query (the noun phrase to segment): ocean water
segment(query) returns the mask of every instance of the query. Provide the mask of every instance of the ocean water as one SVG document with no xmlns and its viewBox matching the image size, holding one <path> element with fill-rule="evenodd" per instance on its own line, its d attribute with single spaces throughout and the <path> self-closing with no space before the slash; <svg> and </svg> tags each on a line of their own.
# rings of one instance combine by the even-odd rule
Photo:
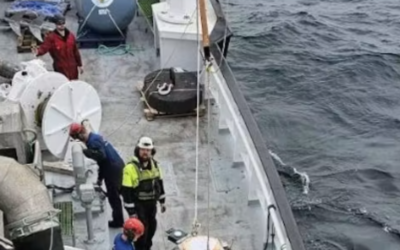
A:
<svg viewBox="0 0 400 250">
<path fill-rule="evenodd" d="M 225 13 L 235 34 L 230 47 L 229 61 L 270 149 L 286 164 L 308 173 L 311 183 L 309 194 L 303 194 L 299 185 L 288 177 L 281 176 L 307 249 L 312 250 L 332 249 L 355 250 L 400 250 L 400 244 L 400 0 L 223 0 Z M 279 169 L 282 163 L 275 157 Z"/>
</svg>

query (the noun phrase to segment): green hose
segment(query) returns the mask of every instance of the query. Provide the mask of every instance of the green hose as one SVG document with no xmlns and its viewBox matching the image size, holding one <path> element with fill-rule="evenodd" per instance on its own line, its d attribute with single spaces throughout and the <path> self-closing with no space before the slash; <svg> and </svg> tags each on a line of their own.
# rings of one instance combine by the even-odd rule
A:
<svg viewBox="0 0 400 250">
<path fill-rule="evenodd" d="M 131 46 L 127 44 L 121 44 L 121 45 L 114 47 L 108 47 L 104 45 L 100 45 L 97 49 L 97 54 L 102 55 L 110 56 L 117 55 L 123 55 L 128 54 L 134 56 L 134 52 L 143 51 L 143 49 L 141 48 L 134 48 Z"/>
</svg>

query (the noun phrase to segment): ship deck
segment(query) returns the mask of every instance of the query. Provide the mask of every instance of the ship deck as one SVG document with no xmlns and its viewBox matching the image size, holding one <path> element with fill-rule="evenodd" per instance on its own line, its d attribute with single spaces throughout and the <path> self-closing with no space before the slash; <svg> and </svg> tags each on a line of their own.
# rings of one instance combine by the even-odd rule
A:
<svg viewBox="0 0 400 250">
<path fill-rule="evenodd" d="M 196 141 L 196 117 L 174 118 L 157 118 L 153 121 L 147 121 L 144 117 L 140 95 L 136 90 L 137 83 L 143 80 L 145 75 L 160 68 L 153 42 L 153 36 L 145 20 L 140 16 L 135 18 L 129 29 L 127 41 L 135 50 L 134 55 L 106 56 L 99 55 L 95 50 L 82 49 L 81 53 L 85 71 L 81 78 L 96 88 L 102 102 L 103 115 L 100 133 L 116 147 L 125 161 L 132 156 L 136 142 L 142 135 L 153 138 L 157 151 L 156 158 L 163 169 L 167 199 L 166 204 L 168 211 L 164 214 L 158 214 L 159 225 L 155 239 L 154 249 L 170 249 L 174 246 L 166 240 L 164 231 L 171 227 L 180 228 L 189 232 L 194 218 L 195 191 Z M 212 108 L 210 132 L 208 129 L 207 115 L 200 119 L 199 172 L 198 218 L 202 226 L 199 233 L 207 234 L 208 228 L 211 236 L 220 238 L 233 245 L 235 249 L 258 250 L 264 236 L 260 236 L 261 226 L 265 222 L 257 220 L 257 210 L 248 205 L 247 198 L 248 191 L 243 169 L 232 165 L 232 156 L 225 145 L 232 143 L 218 131 L 216 119 L 218 115 L 216 108 Z M 111 218 L 109 208 L 107 212 L 95 217 L 95 231 L 97 244 L 85 245 L 83 241 L 87 235 L 84 216 L 75 216 L 74 222 L 77 248 L 104 250 L 111 249 L 110 241 L 119 230 L 107 230 L 106 221 Z M 32 54 L 16 54 L 16 35 L 10 31 L 0 33 L 0 58 L 6 58 L 12 62 L 17 62 L 33 59 Z M 53 174 L 49 174 L 45 177 L 48 184 L 66 185 L 73 180 L 72 177 Z M 67 15 L 67 27 L 76 34 L 77 28 L 75 11 L 71 10 Z M 51 59 L 47 55 L 42 58 L 51 70 Z M 0 2 L 0 12 L 4 11 L 8 3 Z M 58 200 L 68 200 L 69 196 L 59 196 Z M 206 198 L 210 186 L 210 203 Z M 210 136 L 211 143 L 207 144 L 207 135 Z M 109 239 L 103 237 L 108 233 Z"/>
</svg>

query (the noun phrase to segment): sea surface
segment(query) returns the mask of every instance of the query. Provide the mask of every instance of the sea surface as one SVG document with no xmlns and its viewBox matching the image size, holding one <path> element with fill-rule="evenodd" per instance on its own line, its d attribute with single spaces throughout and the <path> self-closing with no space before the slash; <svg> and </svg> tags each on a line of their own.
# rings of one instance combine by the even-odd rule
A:
<svg viewBox="0 0 400 250">
<path fill-rule="evenodd" d="M 304 194 L 295 180 L 282 176 L 293 211 L 308 250 L 400 250 L 400 244 L 400 0 L 223 0 L 224 10 L 235 36 L 232 41 L 228 58 L 269 147 L 276 155 L 277 167 L 286 164 L 308 173 L 311 183 L 309 194 Z"/>
</svg>

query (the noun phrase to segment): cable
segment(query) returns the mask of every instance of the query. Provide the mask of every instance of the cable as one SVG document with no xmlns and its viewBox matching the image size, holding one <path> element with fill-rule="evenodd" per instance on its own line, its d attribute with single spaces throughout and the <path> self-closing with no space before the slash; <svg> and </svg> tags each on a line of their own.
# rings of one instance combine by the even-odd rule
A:
<svg viewBox="0 0 400 250">
<path fill-rule="evenodd" d="M 107 14 L 114 25 L 122 37 L 125 39 L 125 35 L 124 33 L 117 24 L 110 11 L 108 8 L 101 8 L 104 9 L 107 13 Z M 95 4 L 94 4 L 90 11 L 84 20 L 77 33 L 79 34 L 82 31 L 94 10 L 97 8 L 101 9 Z M 85 33 L 79 35 L 78 38 L 78 39 L 83 36 L 87 34 L 87 32 L 83 32 Z"/>
<path fill-rule="evenodd" d="M 210 164 L 211 160 L 210 153 L 210 128 L 211 112 L 210 107 L 211 105 L 209 96 L 210 92 L 210 70 L 212 65 L 211 62 L 206 62 L 205 68 L 204 72 L 206 72 L 207 84 L 206 90 L 207 96 L 207 108 L 208 116 L 207 133 L 207 157 L 208 159 L 207 164 L 208 168 L 207 183 L 207 221 L 208 225 L 207 234 L 207 250 L 209 250 L 210 228 Z M 196 157 L 195 180 L 195 209 L 194 222 L 193 224 L 194 230 L 198 225 L 197 221 L 198 217 L 198 179 L 199 157 L 199 138 L 200 116 L 200 84 L 202 72 L 200 75 L 200 60 L 198 60 L 197 65 L 198 78 L 197 79 L 197 103 L 196 126 Z M 228 27 L 226 24 L 224 33 L 223 50 L 225 50 L 226 40 L 226 35 Z M 201 43 L 199 37 L 197 37 L 198 46 L 198 50 L 201 56 Z M 200 30 L 200 25 L 197 17 L 196 22 L 197 28 L 198 34 Z M 196 9 L 199 9 L 199 1 L 196 1 Z M 217 73 L 217 71 L 212 73 Z M 203 56 L 203 60 L 205 59 Z M 218 68 L 219 71 L 219 65 Z"/>
<path fill-rule="evenodd" d="M 149 18 L 148 17 L 144 15 L 144 19 L 148 25 L 148 26 L 154 35 L 154 33 L 153 24 L 149 22 Z M 145 12 L 142 8 L 139 2 L 139 0 L 136 0 L 137 5 L 138 7 L 138 11 L 141 10 L 142 14 L 145 14 Z"/>
<path fill-rule="evenodd" d="M 49 250 L 53 250 L 53 243 L 54 239 L 53 241 L 54 233 L 54 227 L 55 226 L 51 227 L 50 236 L 50 243 Z M 52 214 L 51 218 L 52 222 L 54 220 L 54 216 L 56 215 Z"/>
<path fill-rule="evenodd" d="M 94 5 L 93 6 L 88 14 L 84 20 L 82 24 L 78 30 L 77 33 L 78 35 L 81 32 L 82 32 L 82 31 L 90 17 L 93 12 L 96 8 L 98 6 Z M 85 33 L 79 36 L 78 37 L 78 39 L 86 34 L 88 32 L 85 32 Z"/>
<path fill-rule="evenodd" d="M 114 25 L 117 29 L 123 38 L 125 38 L 125 34 L 123 32 L 117 24 L 115 20 L 111 14 L 110 10 L 108 9 L 106 9 L 107 13 Z"/>
<path fill-rule="evenodd" d="M 200 110 L 199 108 L 200 104 L 200 79 L 201 81 L 200 72 L 200 61 L 198 57 L 197 59 L 197 96 L 196 125 L 196 135 L 195 150 L 196 154 L 195 163 L 195 201 L 194 210 L 193 231 L 196 230 L 196 229 L 198 225 L 197 221 L 198 217 L 198 182 L 199 154 L 199 138 Z M 200 29 L 200 27 L 198 15 L 196 15 L 196 25 L 198 33 L 199 33 Z M 197 41 L 198 49 L 200 52 L 201 44 L 200 39 L 198 35 L 197 37 Z M 198 11 L 199 7 L 199 1 L 196 1 L 196 12 Z"/>
<path fill-rule="evenodd" d="M 164 223 L 163 218 L 160 218 L 162 219 L 158 220 L 158 224 L 159 223 L 161 228 L 163 232 L 167 232 L 166 231 L 163 221 Z M 165 238 L 166 237 L 162 237 L 164 249 L 165 250 L 169 249 L 167 247 L 167 246 Z"/>
<path fill-rule="evenodd" d="M 209 69 L 211 65 L 211 62 L 210 64 L 206 66 L 206 70 L 207 74 L 206 73 L 207 81 L 207 90 L 208 94 L 207 103 L 207 113 L 208 111 L 207 120 L 207 163 L 208 167 L 207 176 L 207 224 L 208 222 L 207 231 L 207 250 L 210 250 L 210 242 L 209 244 L 210 236 L 210 222 L 211 218 L 210 213 L 210 195 L 211 171 L 211 163 L 210 146 L 210 142 L 211 120 L 211 110 L 210 91 L 211 93 L 210 86 L 210 74 Z"/>
<path fill-rule="evenodd" d="M 53 241 L 54 227 L 50 227 L 52 228 L 49 230 L 51 230 L 50 235 L 50 243 L 49 250 L 53 250 Z"/>
</svg>

